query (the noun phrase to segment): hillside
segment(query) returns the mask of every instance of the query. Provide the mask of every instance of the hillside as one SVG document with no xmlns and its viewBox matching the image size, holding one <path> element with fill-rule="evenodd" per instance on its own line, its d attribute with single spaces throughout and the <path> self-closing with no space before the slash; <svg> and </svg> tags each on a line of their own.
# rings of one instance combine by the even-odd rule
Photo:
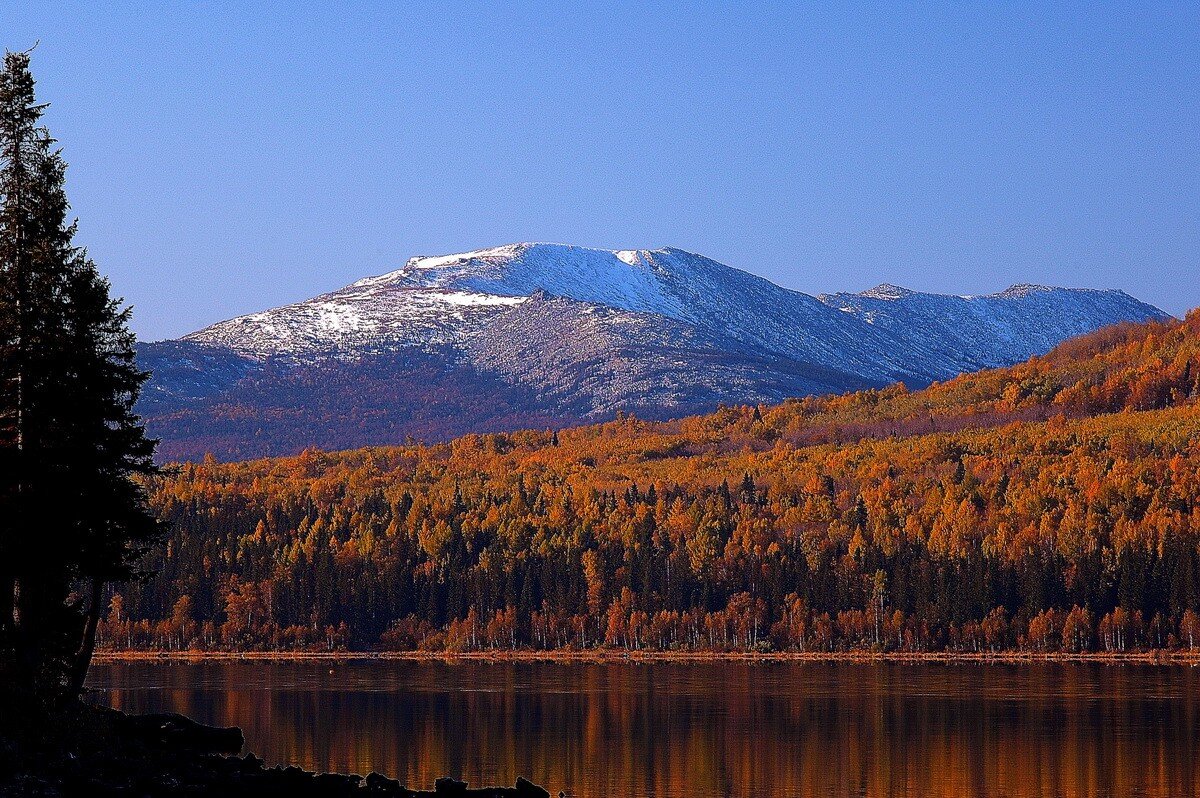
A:
<svg viewBox="0 0 1200 798">
<path fill-rule="evenodd" d="M 727 406 L 711 414 L 658 424 L 624 416 L 613 422 L 558 431 L 467 436 L 443 445 L 366 449 L 228 464 L 190 464 L 153 486 L 154 505 L 175 526 L 155 579 L 117 598 L 103 634 L 109 646 L 451 649 L 591 647 L 788 650 L 1077 651 L 1188 647 L 1200 640 L 1200 437 L 1200 313 L 1186 319 L 1106 329 L 1016 366 L 966 375 L 915 393 L 896 388 L 793 401 L 770 407 Z"/>
<path fill-rule="evenodd" d="M 1017 363 L 1070 337 L 1118 322 L 1165 318 L 1165 314 L 1120 292 L 1018 286 L 992 296 L 958 297 L 922 294 L 886 285 L 861 294 L 811 296 L 678 249 L 609 251 L 550 244 L 519 244 L 457 255 L 413 258 L 403 268 L 310 300 L 222 322 L 173 341 L 141 344 L 139 362 L 155 374 L 139 407 L 168 459 L 198 459 L 209 451 L 223 459 L 294 453 L 309 445 L 332 448 L 444 440 L 463 434 L 608 420 L 621 410 L 655 420 L 711 411 L 720 403 L 777 403 L 789 397 L 829 394 L 903 382 L 915 388 L 974 369 Z"/>
</svg>

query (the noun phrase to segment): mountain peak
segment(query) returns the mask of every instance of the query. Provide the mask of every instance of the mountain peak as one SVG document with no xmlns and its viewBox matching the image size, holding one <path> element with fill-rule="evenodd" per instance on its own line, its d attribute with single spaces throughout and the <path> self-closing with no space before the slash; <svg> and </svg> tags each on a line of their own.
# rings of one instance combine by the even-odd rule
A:
<svg viewBox="0 0 1200 798">
<path fill-rule="evenodd" d="M 1026 283 L 1019 283 L 1011 286 L 998 294 L 997 296 L 1008 298 L 1020 298 L 1040 293 L 1047 293 L 1059 290 L 1070 290 L 1045 285 Z"/>
<path fill-rule="evenodd" d="M 679 253 L 683 251 L 672 248 L 611 250 L 562 243 L 533 241 L 511 243 L 495 247 L 437 256 L 417 256 L 409 259 L 403 269 L 436 269 L 461 263 L 505 261 L 519 259 L 526 262 L 535 262 L 542 259 L 557 259 L 574 257 L 601 256 L 613 257 L 631 266 L 645 265 L 647 259 L 655 254 Z"/>
<path fill-rule="evenodd" d="M 860 296 L 877 299 L 892 300 L 899 299 L 913 295 L 918 292 L 903 287 L 888 283 L 882 283 L 872 288 L 859 293 Z"/>
<path fill-rule="evenodd" d="M 357 291 L 390 290 L 394 289 L 449 290 L 505 297 L 528 297 L 540 290 L 549 294 L 639 312 L 651 312 L 678 319 L 686 312 L 687 298 L 676 293 L 679 286 L 707 285 L 718 291 L 746 279 L 767 282 L 697 255 L 673 248 L 610 250 L 547 242 L 523 242 L 455 254 L 413 257 L 399 270 L 358 281 L 348 288 Z"/>
<path fill-rule="evenodd" d="M 511 244 L 459 253 L 436 256 L 416 256 L 410 257 L 402 271 L 410 269 L 436 269 L 455 264 L 473 261 L 487 261 L 497 259 L 508 259 L 517 257 L 532 248 L 542 246 L 554 246 L 532 242 L 520 242 Z"/>
</svg>

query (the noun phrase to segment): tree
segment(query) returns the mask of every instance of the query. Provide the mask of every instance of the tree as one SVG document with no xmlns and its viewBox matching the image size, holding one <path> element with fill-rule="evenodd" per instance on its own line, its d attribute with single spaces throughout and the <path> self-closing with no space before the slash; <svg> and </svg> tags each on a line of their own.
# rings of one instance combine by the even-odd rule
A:
<svg viewBox="0 0 1200 798">
<path fill-rule="evenodd" d="M 1180 623 L 1180 638 L 1187 644 L 1189 651 L 1195 648 L 1197 639 L 1200 638 L 1200 618 L 1195 611 L 1189 608 L 1183 614 Z"/>
<path fill-rule="evenodd" d="M 1067 614 L 1063 622 L 1062 633 L 1063 646 L 1068 652 L 1079 653 L 1088 651 L 1092 635 L 1092 620 L 1091 613 L 1084 608 L 1075 605 Z"/>
<path fill-rule="evenodd" d="M 66 164 L 40 119 L 46 106 L 36 104 L 28 53 L 6 53 L 0 79 L 0 491 L 0 675 L 11 697 L 51 704 L 78 697 L 90 661 L 107 583 L 132 577 L 141 554 L 159 535 L 159 526 L 147 508 L 143 489 L 133 478 L 155 474 L 154 446 L 132 409 L 147 375 L 136 368 L 128 309 L 109 296 L 109 287 L 83 249 L 74 244 L 76 224 L 68 219 L 69 204 L 64 191 Z"/>
<path fill-rule="evenodd" d="M 881 569 L 877 569 L 874 574 L 872 582 L 872 611 L 874 626 L 874 641 L 877 645 L 880 641 L 880 629 L 884 616 L 887 585 L 887 574 Z"/>
</svg>

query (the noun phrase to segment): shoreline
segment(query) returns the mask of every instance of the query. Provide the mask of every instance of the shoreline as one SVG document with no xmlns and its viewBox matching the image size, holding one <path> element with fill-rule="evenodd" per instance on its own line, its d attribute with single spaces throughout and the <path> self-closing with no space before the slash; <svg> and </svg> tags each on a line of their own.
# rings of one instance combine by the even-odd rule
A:
<svg viewBox="0 0 1200 798">
<path fill-rule="evenodd" d="M 746 652 L 628 651 L 600 650 L 560 651 L 504 650 L 477 652 L 286 651 L 97 651 L 93 657 L 93 664 L 115 664 L 137 662 L 209 662 L 232 661 L 283 662 L 321 661 L 356 661 L 467 662 L 577 664 L 759 663 L 942 664 L 996 664 L 1073 663 L 1175 665 L 1200 666 L 1200 650 L 1186 651 L 1095 652 L 1077 653 L 1053 652 L 780 652 L 768 653 Z"/>
</svg>

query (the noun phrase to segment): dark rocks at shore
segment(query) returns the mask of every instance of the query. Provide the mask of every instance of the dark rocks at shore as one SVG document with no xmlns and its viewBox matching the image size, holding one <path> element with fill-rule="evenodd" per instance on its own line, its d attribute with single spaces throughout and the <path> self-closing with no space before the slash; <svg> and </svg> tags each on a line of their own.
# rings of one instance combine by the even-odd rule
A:
<svg viewBox="0 0 1200 798">
<path fill-rule="evenodd" d="M 140 715 L 129 715 L 111 710 L 96 710 L 110 713 L 113 726 L 117 733 L 142 742 L 170 748 L 230 754 L 238 754 L 244 745 L 244 736 L 240 728 L 234 727 L 224 728 L 207 726 L 177 713 L 155 713 Z"/>
<path fill-rule="evenodd" d="M 71 730 L 51 743 L 0 738 L 0 795 L 34 798 L 129 796 L 220 796 L 224 798 L 270 798 L 277 795 L 298 798 L 355 798 L 360 795 L 393 798 L 550 798 L 546 790 L 520 777 L 513 787 L 468 788 L 467 783 L 447 778 L 437 780 L 434 790 L 411 790 L 398 781 L 374 772 L 366 776 L 309 772 L 295 766 L 268 766 L 254 755 L 232 756 L 244 745 L 240 728 L 212 728 L 172 713 L 135 716 L 106 709 L 86 709 L 66 721 Z"/>
</svg>

